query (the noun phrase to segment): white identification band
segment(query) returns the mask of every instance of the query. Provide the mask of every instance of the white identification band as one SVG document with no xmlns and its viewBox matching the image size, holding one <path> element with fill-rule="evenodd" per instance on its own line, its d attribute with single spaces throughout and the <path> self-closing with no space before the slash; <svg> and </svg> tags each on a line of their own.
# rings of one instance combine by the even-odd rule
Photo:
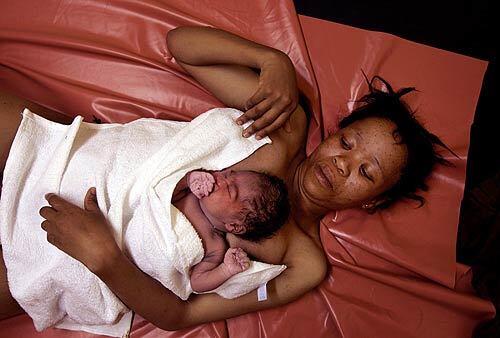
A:
<svg viewBox="0 0 500 338">
<path fill-rule="evenodd" d="M 263 301 L 267 300 L 267 282 L 262 284 L 261 284 L 257 290 L 257 295 L 258 301 Z"/>
</svg>

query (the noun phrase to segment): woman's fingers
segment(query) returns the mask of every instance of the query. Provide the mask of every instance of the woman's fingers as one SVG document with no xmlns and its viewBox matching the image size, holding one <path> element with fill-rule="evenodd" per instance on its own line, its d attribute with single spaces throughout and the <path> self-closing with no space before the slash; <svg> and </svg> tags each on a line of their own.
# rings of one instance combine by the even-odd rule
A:
<svg viewBox="0 0 500 338">
<path fill-rule="evenodd" d="M 268 97 L 262 87 L 259 87 L 252 97 L 248 99 L 246 103 L 245 104 L 245 110 L 249 110 L 253 107 L 258 104 L 262 101 L 266 99 Z"/>
<path fill-rule="evenodd" d="M 250 134 L 257 133 L 258 139 L 270 134 L 273 131 L 283 126 L 288 119 L 291 114 L 291 110 L 288 105 L 286 106 L 280 106 L 274 107 L 267 112 L 253 123 L 247 128 L 245 129 L 244 134 Z"/>
<path fill-rule="evenodd" d="M 273 107 L 275 100 L 271 98 L 267 98 L 258 104 L 254 106 L 239 117 L 236 121 L 239 124 L 243 124 L 250 120 L 255 120 L 262 116 L 262 114 L 263 114 Z"/>
<path fill-rule="evenodd" d="M 52 219 L 56 216 L 57 212 L 52 207 L 44 206 L 46 207 L 42 207 L 39 211 L 39 214 L 45 219 Z"/>
<path fill-rule="evenodd" d="M 290 115 L 290 113 L 282 113 L 282 114 L 278 116 L 278 118 L 268 126 L 262 129 L 258 132 L 257 131 L 256 137 L 259 139 L 271 134 L 274 131 L 285 125 L 285 124 L 288 120 Z M 288 133 L 291 130 L 287 130 Z"/>
<path fill-rule="evenodd" d="M 45 194 L 45 198 L 53 209 L 58 210 L 66 208 L 73 206 L 73 205 L 60 197 L 52 193 Z"/>
<path fill-rule="evenodd" d="M 92 212 L 95 212 L 100 211 L 97 200 L 96 192 L 96 188 L 95 187 L 91 187 L 87 192 L 85 197 L 84 200 L 84 206 L 85 210 Z"/>
<path fill-rule="evenodd" d="M 50 226 L 50 222 L 48 220 L 44 220 L 41 224 L 41 228 L 45 231 L 47 232 L 48 231 Z"/>
<path fill-rule="evenodd" d="M 49 243 L 56 246 L 57 242 L 58 242 L 56 233 L 58 228 L 54 226 L 54 224 L 47 220 L 45 220 L 41 223 L 41 227 L 46 233 L 46 238 Z"/>
<path fill-rule="evenodd" d="M 248 111 L 245 115 L 244 120 L 248 117 L 256 121 L 244 130 L 243 135 L 244 137 L 248 137 L 256 133 L 261 138 L 267 135 L 271 132 L 283 126 L 290 116 L 296 106 L 290 99 L 282 98 L 275 100 L 266 100 L 262 102 L 257 106 Z M 283 116 L 285 118 L 279 118 Z"/>
<path fill-rule="evenodd" d="M 266 113 L 256 120 L 242 132 L 244 137 L 249 137 L 272 123 L 280 114 L 279 112 L 274 109 L 272 109 Z"/>
</svg>

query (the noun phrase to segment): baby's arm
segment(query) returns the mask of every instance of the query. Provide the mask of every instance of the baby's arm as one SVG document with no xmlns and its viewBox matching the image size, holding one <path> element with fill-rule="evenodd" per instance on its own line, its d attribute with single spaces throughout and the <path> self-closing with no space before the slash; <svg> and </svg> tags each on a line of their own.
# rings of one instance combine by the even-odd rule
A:
<svg viewBox="0 0 500 338">
<path fill-rule="evenodd" d="M 224 255 L 224 250 L 218 250 L 207 254 L 200 263 L 199 263 L 192 269 L 190 278 L 192 290 L 199 293 L 213 290 L 219 286 L 232 276 L 238 273 L 246 270 L 249 266 L 249 259 L 244 251 L 240 248 L 229 248 Z"/>
</svg>

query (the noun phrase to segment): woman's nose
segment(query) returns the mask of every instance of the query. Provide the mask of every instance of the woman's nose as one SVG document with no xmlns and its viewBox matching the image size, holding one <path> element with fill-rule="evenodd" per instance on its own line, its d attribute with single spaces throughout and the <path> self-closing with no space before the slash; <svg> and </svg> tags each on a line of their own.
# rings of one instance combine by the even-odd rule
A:
<svg viewBox="0 0 500 338">
<path fill-rule="evenodd" d="M 349 176 L 350 172 L 350 168 L 348 163 L 346 159 L 342 157 L 336 156 L 335 156 L 333 160 L 335 165 L 337 169 L 340 174 L 341 175 L 345 177 Z"/>
</svg>

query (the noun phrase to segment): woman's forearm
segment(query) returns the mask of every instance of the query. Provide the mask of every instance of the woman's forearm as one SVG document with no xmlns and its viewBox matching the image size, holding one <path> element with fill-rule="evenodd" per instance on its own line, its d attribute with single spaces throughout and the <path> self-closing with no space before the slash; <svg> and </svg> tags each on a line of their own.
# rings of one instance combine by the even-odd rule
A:
<svg viewBox="0 0 500 338">
<path fill-rule="evenodd" d="M 260 69 L 263 63 L 281 52 L 273 48 L 250 41 L 228 32 L 214 28 L 206 27 L 183 26 L 172 30 L 168 33 L 167 40 L 168 47 L 173 56 L 179 61 L 190 65 L 197 66 L 220 64 L 233 64 L 251 67 Z"/>
<path fill-rule="evenodd" d="M 255 290 L 236 299 L 224 299 L 215 293 L 191 296 L 188 301 L 183 301 L 151 277 L 143 273 L 122 254 L 114 258 L 109 258 L 102 268 L 92 270 L 128 307 L 156 326 L 165 330 L 177 330 L 208 322 L 229 318 L 251 312 L 278 306 L 288 303 L 296 299 L 319 284 L 325 278 L 325 271 L 321 261 L 306 265 L 301 263 L 299 268 L 289 266 L 281 275 L 267 283 L 268 299 L 259 303 Z"/>
<path fill-rule="evenodd" d="M 322 251 L 304 234 L 294 227 L 287 237 L 288 249 L 282 260 L 288 267 L 283 273 L 268 283 L 268 299 L 259 303 L 255 290 L 236 299 L 225 299 L 215 294 L 198 295 L 184 302 L 158 282 L 138 269 L 121 251 L 115 241 L 109 226 L 97 203 L 95 188 L 90 188 L 87 193 L 84 202 L 85 210 L 54 194 L 49 194 L 45 197 L 51 207 L 43 207 L 39 212 L 44 219 L 42 229 L 47 232 L 47 241 L 85 265 L 107 285 L 127 306 L 155 325 L 166 330 L 173 330 L 236 316 L 246 313 L 281 305 L 292 301 L 317 285 L 324 279 L 326 271 L 326 261 Z M 260 258 L 265 260 L 265 255 Z"/>
<path fill-rule="evenodd" d="M 156 326 L 165 330 L 176 330 L 180 328 L 185 317 L 188 304 L 180 299 L 173 293 L 151 277 L 145 274 L 140 270 L 129 260 L 121 253 L 112 257 L 108 257 L 106 264 L 103 264 L 103 268 L 98 268 L 93 271 L 128 307 Z"/>
</svg>

